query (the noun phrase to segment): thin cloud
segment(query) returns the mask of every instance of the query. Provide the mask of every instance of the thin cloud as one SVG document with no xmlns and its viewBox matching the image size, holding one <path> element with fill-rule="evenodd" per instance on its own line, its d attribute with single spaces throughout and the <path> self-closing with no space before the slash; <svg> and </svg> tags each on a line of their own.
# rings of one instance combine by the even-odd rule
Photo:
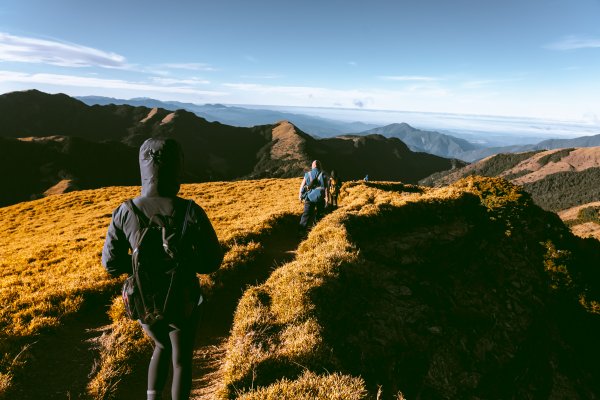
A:
<svg viewBox="0 0 600 400">
<path fill-rule="evenodd" d="M 224 96 L 228 94 L 224 92 L 200 90 L 192 87 L 182 86 L 166 86 L 143 82 L 132 82 L 115 79 L 105 79 L 92 77 L 42 73 L 36 74 L 31 74 L 9 71 L 0 71 L 0 81 L 6 82 L 25 83 L 34 85 L 39 84 L 91 88 L 116 89 L 122 89 L 149 92 L 195 95 Z"/>
<path fill-rule="evenodd" d="M 170 78 L 156 77 L 152 77 L 152 81 L 158 84 L 163 85 L 169 86 L 174 85 L 188 85 L 192 86 L 201 85 L 205 85 L 210 84 L 210 81 L 197 78 L 182 79 Z"/>
<path fill-rule="evenodd" d="M 519 77 L 519 78 L 495 79 L 486 79 L 474 80 L 466 81 L 461 84 L 462 88 L 469 89 L 479 89 L 492 87 L 503 84 L 507 83 L 516 82 L 522 81 L 524 79 Z"/>
<path fill-rule="evenodd" d="M 263 75 L 243 75 L 239 78 L 246 79 L 268 80 L 280 79 L 284 77 L 283 75 L 275 74 L 267 74 Z"/>
<path fill-rule="evenodd" d="M 589 48 L 600 48 L 600 38 L 587 38 L 572 36 L 570 36 L 563 39 L 545 46 L 544 47 L 551 50 L 564 51 L 580 49 Z"/>
<path fill-rule="evenodd" d="M 127 68 L 125 57 L 111 52 L 107 52 L 89 47 L 49 40 L 16 36 L 5 33 L 0 33 L 0 61 L 47 64 L 68 67 L 92 67 L 115 68 Z"/>
<path fill-rule="evenodd" d="M 412 107 L 417 102 L 437 102 L 454 97 L 452 92 L 435 84 L 424 84 L 420 82 L 402 90 L 394 90 L 378 88 L 362 89 L 340 89 L 324 87 L 308 86 L 271 85 L 242 82 L 236 83 L 224 83 L 223 86 L 232 93 L 230 94 L 238 99 L 237 104 L 281 104 L 301 106 L 318 106 L 327 107 L 331 106 L 361 109 L 392 109 Z"/>
<path fill-rule="evenodd" d="M 217 70 L 208 64 L 202 63 L 168 63 L 166 64 L 161 64 L 161 67 L 173 69 L 179 69 L 197 71 L 201 71 L 212 72 Z"/>
<path fill-rule="evenodd" d="M 473 80 L 475 81 L 470 81 L 464 82 L 462 86 L 465 88 L 470 89 L 477 89 L 490 86 L 498 82 L 499 81 L 491 80 Z"/>
<path fill-rule="evenodd" d="M 441 78 L 426 76 L 401 75 L 403 76 L 380 76 L 380 79 L 392 81 L 428 81 L 428 82 L 441 80 L 439 79 Z"/>
</svg>

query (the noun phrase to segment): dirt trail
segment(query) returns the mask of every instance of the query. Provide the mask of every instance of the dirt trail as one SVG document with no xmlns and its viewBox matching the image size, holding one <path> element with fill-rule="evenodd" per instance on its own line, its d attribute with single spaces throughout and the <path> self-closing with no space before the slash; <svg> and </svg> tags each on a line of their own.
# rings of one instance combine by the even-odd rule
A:
<svg viewBox="0 0 600 400">
<path fill-rule="evenodd" d="M 69 318 L 58 328 L 41 336 L 37 341 L 32 344 L 27 355 L 27 367 L 14 386 L 7 394 L 6 399 L 33 400 L 59 400 L 85 398 L 85 391 L 94 362 L 98 357 L 98 353 L 90 341 L 101 335 L 100 329 L 110 323 L 107 313 L 107 305 L 109 301 L 107 296 L 96 296 L 87 300 L 83 310 L 75 316 Z"/>
<path fill-rule="evenodd" d="M 241 268 L 244 272 L 237 275 L 235 281 L 207 302 L 203 322 L 198 332 L 194 357 L 193 386 L 191 398 L 197 400 L 212 400 L 220 382 L 219 368 L 225 352 L 224 345 L 232 325 L 234 312 L 240 297 L 247 286 L 263 283 L 270 275 L 273 269 L 292 260 L 295 256 L 295 252 L 300 242 L 297 226 L 299 218 L 291 217 L 281 222 L 268 237 L 263 240 L 262 244 L 265 251 L 260 255 L 246 268 Z"/>
<path fill-rule="evenodd" d="M 85 391 L 94 363 L 99 357 L 91 340 L 101 335 L 101 329 L 110 323 L 107 313 L 108 298 L 99 296 L 86 302 L 85 309 L 65 322 L 61 327 L 40 337 L 31 347 L 28 353 L 28 366 L 22 376 L 6 398 L 23 400 L 56 399 L 65 400 L 86 399 Z M 203 315 L 197 334 L 194 354 L 192 399 L 200 400 L 213 399 L 220 379 L 219 368 L 225 352 L 224 345 L 233 321 L 233 315 L 239 299 L 247 286 L 262 283 L 268 278 L 274 268 L 293 259 L 300 240 L 297 229 L 298 217 L 292 216 L 283 219 L 261 243 L 265 251 L 246 266 L 242 266 L 235 275 L 235 281 L 229 282 L 228 286 L 216 292 L 205 304 Z M 119 389 L 118 398 L 124 400 L 142 398 L 146 390 L 146 371 L 147 361 L 144 361 L 132 376 L 127 377 L 127 387 Z M 163 398 L 170 398 L 166 387 Z"/>
<path fill-rule="evenodd" d="M 202 316 L 196 336 L 193 365 L 193 375 L 192 391 L 190 399 L 199 400 L 213 400 L 221 379 L 219 368 L 225 353 L 224 345 L 232 325 L 234 312 L 240 297 L 247 286 L 263 283 L 276 267 L 292 260 L 295 256 L 295 252 L 301 240 L 298 234 L 298 226 L 299 216 L 289 216 L 282 219 L 268 236 L 261 241 L 264 251 L 248 264 L 237 268 L 234 281 L 229 281 L 226 287 L 217 291 L 205 302 Z M 132 375 L 126 378 L 126 387 L 121 387 L 117 394 L 117 398 L 124 400 L 132 400 L 142 398 L 146 390 L 147 360 L 143 360 Z M 170 399 L 170 383 L 167 384 L 163 393 L 163 398 Z"/>
</svg>

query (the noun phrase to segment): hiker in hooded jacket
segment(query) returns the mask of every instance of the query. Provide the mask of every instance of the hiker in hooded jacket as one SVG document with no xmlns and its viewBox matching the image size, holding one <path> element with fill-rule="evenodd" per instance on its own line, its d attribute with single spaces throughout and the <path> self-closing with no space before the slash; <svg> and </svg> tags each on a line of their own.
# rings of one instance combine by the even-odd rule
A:
<svg viewBox="0 0 600 400">
<path fill-rule="evenodd" d="M 311 170 L 305 173 L 299 189 L 299 199 L 304 202 L 304 208 L 300 223 L 300 231 L 304 232 L 321 217 L 325 207 L 325 201 L 327 194 L 327 177 L 322 171 L 320 161 L 314 160 L 311 165 Z"/>
<path fill-rule="evenodd" d="M 180 187 L 179 178 L 183 163 L 182 149 L 174 139 L 150 139 L 145 141 L 140 148 L 139 159 L 142 184 L 141 195 L 123 203 L 113 212 L 102 253 L 102 263 L 108 273 L 115 277 L 125 273 L 130 275 L 124 286 L 123 295 L 128 314 L 139 321 L 144 331 L 154 342 L 154 351 L 148 367 L 147 400 L 160 400 L 172 364 L 172 376 L 171 395 L 174 400 L 188 399 L 191 392 L 193 348 L 202 297 L 197 273 L 202 274 L 214 272 L 221 265 L 223 254 L 217 236 L 204 210 L 192 200 L 186 200 L 177 196 Z M 149 240 L 153 237 L 156 243 Z"/>
</svg>

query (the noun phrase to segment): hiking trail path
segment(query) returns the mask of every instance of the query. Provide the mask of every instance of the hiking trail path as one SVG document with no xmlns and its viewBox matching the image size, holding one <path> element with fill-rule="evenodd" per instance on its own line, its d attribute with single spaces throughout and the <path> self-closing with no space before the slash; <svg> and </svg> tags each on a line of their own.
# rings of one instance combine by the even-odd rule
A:
<svg viewBox="0 0 600 400">
<path fill-rule="evenodd" d="M 8 399 L 31 400 L 64 400 L 89 399 L 86 388 L 99 355 L 94 343 L 103 332 L 111 328 L 107 312 L 113 293 L 87 299 L 83 310 L 65 321 L 59 328 L 42 336 L 30 345 L 27 353 L 28 365 L 24 374 L 6 394 Z M 235 308 L 246 287 L 263 283 L 277 267 L 290 261 L 295 257 L 295 252 L 302 238 L 298 234 L 297 223 L 298 217 L 289 215 L 282 218 L 275 226 L 271 232 L 260 240 L 263 250 L 257 257 L 244 266 L 240 266 L 228 286 L 218 290 L 205 304 L 202 318 L 197 331 L 194 353 L 192 393 L 189 399 L 200 400 L 214 399 L 220 380 L 220 367 L 225 354 L 225 344 L 232 326 Z M 144 360 L 131 376 L 126 377 L 127 385 L 120 385 L 115 398 L 122 400 L 133 400 L 145 398 L 148 360 Z M 170 398 L 169 382 L 163 393 L 163 398 Z"/>
<path fill-rule="evenodd" d="M 220 367 L 225 354 L 225 345 L 232 326 L 234 313 L 240 298 L 247 287 L 263 283 L 277 267 L 291 261 L 295 256 L 296 250 L 302 239 L 298 234 L 298 216 L 290 215 L 284 217 L 276 223 L 272 231 L 260 239 L 263 250 L 257 257 L 245 265 L 237 267 L 234 278 L 227 282 L 227 286 L 218 290 L 205 302 L 196 336 L 193 363 L 191 400 L 213 400 L 219 388 L 218 384 L 222 381 Z M 116 395 L 117 399 L 130 400 L 144 398 L 146 391 L 148 360 L 144 360 L 132 375 L 126 378 L 130 385 L 122 385 Z M 163 398 L 170 398 L 170 377 L 163 392 Z"/>
</svg>

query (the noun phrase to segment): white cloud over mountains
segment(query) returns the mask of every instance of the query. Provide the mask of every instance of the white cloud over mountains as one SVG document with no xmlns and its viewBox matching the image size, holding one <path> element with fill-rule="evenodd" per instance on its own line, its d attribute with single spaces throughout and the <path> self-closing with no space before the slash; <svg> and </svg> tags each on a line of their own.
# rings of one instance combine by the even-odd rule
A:
<svg viewBox="0 0 600 400">
<path fill-rule="evenodd" d="M 86 76 L 78 76 L 61 74 L 39 73 L 26 73 L 10 71 L 0 71 L 0 82 L 24 83 L 32 86 L 39 85 L 49 85 L 61 87 L 67 86 L 70 87 L 93 88 L 112 89 L 136 92 L 162 93 L 207 96 L 222 96 L 228 93 L 216 91 L 201 90 L 185 85 L 188 82 L 172 80 L 167 82 L 162 81 L 156 82 L 134 82 L 117 79 L 109 79 Z"/>
<path fill-rule="evenodd" d="M 0 60 L 9 62 L 40 63 L 68 67 L 92 67 L 115 68 L 126 68 L 126 58 L 116 53 L 102 51 L 94 48 L 73 44 L 56 41 L 35 38 L 16 36 L 5 33 L 0 33 Z"/>
</svg>

